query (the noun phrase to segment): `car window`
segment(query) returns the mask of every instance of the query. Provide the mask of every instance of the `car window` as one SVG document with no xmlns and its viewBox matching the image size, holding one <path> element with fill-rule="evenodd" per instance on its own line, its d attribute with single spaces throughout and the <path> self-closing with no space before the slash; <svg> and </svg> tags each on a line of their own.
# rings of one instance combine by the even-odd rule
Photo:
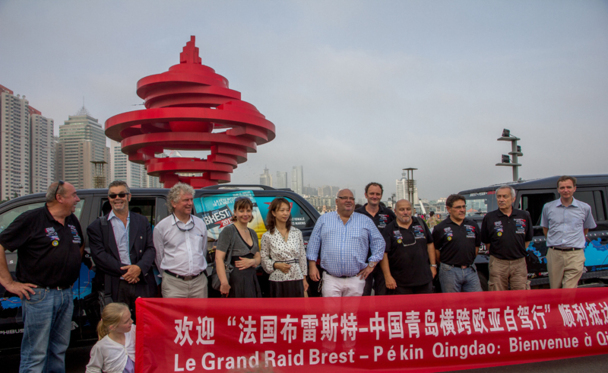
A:
<svg viewBox="0 0 608 373">
<path fill-rule="evenodd" d="M 0 232 L 7 228 L 18 216 L 27 211 L 42 207 L 46 204 L 43 200 L 39 202 L 35 202 L 28 204 L 18 206 L 10 210 L 0 214 Z M 80 218 L 84 204 L 84 200 L 82 198 L 76 206 L 76 209 L 74 213 L 79 220 Z"/>
<path fill-rule="evenodd" d="M 0 232 L 7 228 L 18 216 L 27 211 L 38 208 L 44 206 L 45 202 L 41 201 L 19 206 L 10 210 L 0 214 Z"/>
<path fill-rule="evenodd" d="M 602 221 L 606 220 L 606 210 L 604 200 L 603 191 L 599 190 L 594 190 L 592 191 L 576 191 L 574 194 L 574 198 L 583 202 L 587 203 L 591 208 L 593 216 L 596 221 Z"/>
<path fill-rule="evenodd" d="M 538 226 L 540 225 L 543 207 L 546 203 L 552 201 L 556 199 L 555 193 L 538 193 L 536 194 L 522 194 L 521 199 L 521 209 L 529 212 L 534 226 Z"/>
<path fill-rule="evenodd" d="M 129 203 L 129 211 L 140 214 L 146 217 L 148 221 L 152 226 L 156 225 L 156 197 L 133 197 Z M 101 207 L 99 210 L 99 217 L 107 214 L 111 211 L 111 207 L 107 197 L 101 198 Z"/>
<path fill-rule="evenodd" d="M 213 240 L 217 239 L 221 230 L 232 223 L 230 219 L 233 215 L 233 210 L 234 202 L 236 198 L 245 196 L 252 200 L 254 207 L 252 212 L 254 219 L 248 226 L 257 232 L 259 239 L 266 231 L 266 227 L 265 223 L 268 212 L 269 206 L 276 196 L 254 196 L 253 192 L 249 191 L 238 191 L 212 195 L 207 195 L 194 199 L 195 214 L 205 221 L 208 232 L 208 237 Z M 314 227 L 314 221 L 298 203 L 288 197 L 284 197 L 291 203 L 292 225 L 299 229 Z"/>
</svg>

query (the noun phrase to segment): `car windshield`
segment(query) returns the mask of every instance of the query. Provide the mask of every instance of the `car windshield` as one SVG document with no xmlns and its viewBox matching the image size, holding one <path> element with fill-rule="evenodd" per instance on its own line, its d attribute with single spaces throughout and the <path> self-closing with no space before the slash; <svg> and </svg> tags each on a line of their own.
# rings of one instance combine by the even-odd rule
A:
<svg viewBox="0 0 608 373">
<path fill-rule="evenodd" d="M 467 216 L 481 216 L 485 215 L 488 211 L 492 211 L 498 208 L 495 196 L 495 191 L 490 191 L 486 192 L 466 193 L 461 194 L 466 198 Z"/>
</svg>

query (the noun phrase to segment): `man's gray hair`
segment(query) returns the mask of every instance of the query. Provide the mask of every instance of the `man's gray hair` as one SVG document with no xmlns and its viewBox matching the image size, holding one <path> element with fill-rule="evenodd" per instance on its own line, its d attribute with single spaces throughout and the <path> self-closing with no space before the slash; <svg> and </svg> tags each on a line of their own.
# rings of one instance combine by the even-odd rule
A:
<svg viewBox="0 0 608 373">
<path fill-rule="evenodd" d="M 119 180 L 114 180 L 109 184 L 108 189 L 115 187 L 124 186 L 126 189 L 127 193 L 130 193 L 130 189 L 128 185 L 125 181 Z"/>
<path fill-rule="evenodd" d="M 348 190 L 352 194 L 354 195 L 351 190 L 347 188 L 342 188 L 344 189 L 341 189 L 337 192 L 336 197 L 337 198 L 339 198 L 341 192 Z"/>
<path fill-rule="evenodd" d="M 49 203 L 56 201 L 56 194 L 59 194 L 63 196 L 63 195 L 65 183 L 64 181 L 60 186 L 59 183 L 61 182 L 57 181 L 59 182 L 54 182 L 48 187 L 46 195 L 46 202 Z"/>
<path fill-rule="evenodd" d="M 499 190 L 504 189 L 510 189 L 511 194 L 513 199 L 515 199 L 516 195 L 516 190 L 511 186 L 507 185 L 503 185 L 499 187 L 498 187 L 495 192 L 498 193 Z"/>
<path fill-rule="evenodd" d="M 193 187 L 187 184 L 183 183 L 177 183 L 170 189 L 167 197 L 169 202 L 167 204 L 169 213 L 173 213 L 174 211 L 172 204 L 172 202 L 175 203 L 179 202 L 180 198 L 183 193 L 188 193 L 194 196 L 195 192 Z"/>
</svg>

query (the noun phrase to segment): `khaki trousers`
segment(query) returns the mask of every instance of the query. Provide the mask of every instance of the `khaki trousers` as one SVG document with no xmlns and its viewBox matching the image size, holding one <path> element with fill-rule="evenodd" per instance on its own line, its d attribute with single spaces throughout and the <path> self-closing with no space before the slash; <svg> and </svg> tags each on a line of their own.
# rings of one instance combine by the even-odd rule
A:
<svg viewBox="0 0 608 373">
<path fill-rule="evenodd" d="M 548 248 L 546 257 L 551 289 L 562 288 L 576 288 L 583 272 L 585 260 L 584 250 L 564 251 Z"/>
<path fill-rule="evenodd" d="M 208 281 L 205 273 L 202 274 L 195 278 L 188 281 L 183 279 L 179 279 L 166 273 L 163 273 L 162 281 L 161 285 L 163 298 L 208 298 Z"/>
<path fill-rule="evenodd" d="M 490 291 L 498 291 L 509 290 L 509 283 L 511 290 L 530 290 L 529 282 L 527 278 L 527 266 L 525 257 L 513 260 L 505 260 L 490 256 L 489 265 L 489 275 L 488 286 Z"/>
</svg>

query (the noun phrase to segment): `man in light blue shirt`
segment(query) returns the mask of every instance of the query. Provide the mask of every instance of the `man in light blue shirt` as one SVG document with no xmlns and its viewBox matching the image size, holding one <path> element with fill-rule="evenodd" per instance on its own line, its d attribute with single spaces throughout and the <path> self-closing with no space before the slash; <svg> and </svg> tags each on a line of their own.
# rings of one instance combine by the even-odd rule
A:
<svg viewBox="0 0 608 373">
<path fill-rule="evenodd" d="M 541 222 L 544 234 L 547 238 L 547 245 L 548 249 L 546 257 L 550 283 L 550 288 L 576 288 L 582 275 L 585 261 L 584 250 L 586 246 L 586 235 L 589 229 L 594 229 L 596 225 L 589 205 L 573 198 L 573 194 L 576 190 L 576 178 L 569 176 L 563 176 L 558 179 L 557 186 L 560 199 L 544 204 Z"/>
<path fill-rule="evenodd" d="M 337 211 L 326 213 L 320 217 L 314 228 L 307 247 L 307 258 L 309 262 L 309 270 L 310 278 L 314 281 L 319 281 L 320 277 L 316 262 L 320 255 L 320 266 L 324 269 L 322 291 L 323 297 L 359 296 L 363 294 L 366 279 L 383 256 L 385 248 L 385 241 L 372 220 L 367 216 L 354 212 L 355 199 L 352 192 L 347 189 L 339 190 L 336 200 Z M 371 248 L 371 257 L 367 257 Z"/>
</svg>

